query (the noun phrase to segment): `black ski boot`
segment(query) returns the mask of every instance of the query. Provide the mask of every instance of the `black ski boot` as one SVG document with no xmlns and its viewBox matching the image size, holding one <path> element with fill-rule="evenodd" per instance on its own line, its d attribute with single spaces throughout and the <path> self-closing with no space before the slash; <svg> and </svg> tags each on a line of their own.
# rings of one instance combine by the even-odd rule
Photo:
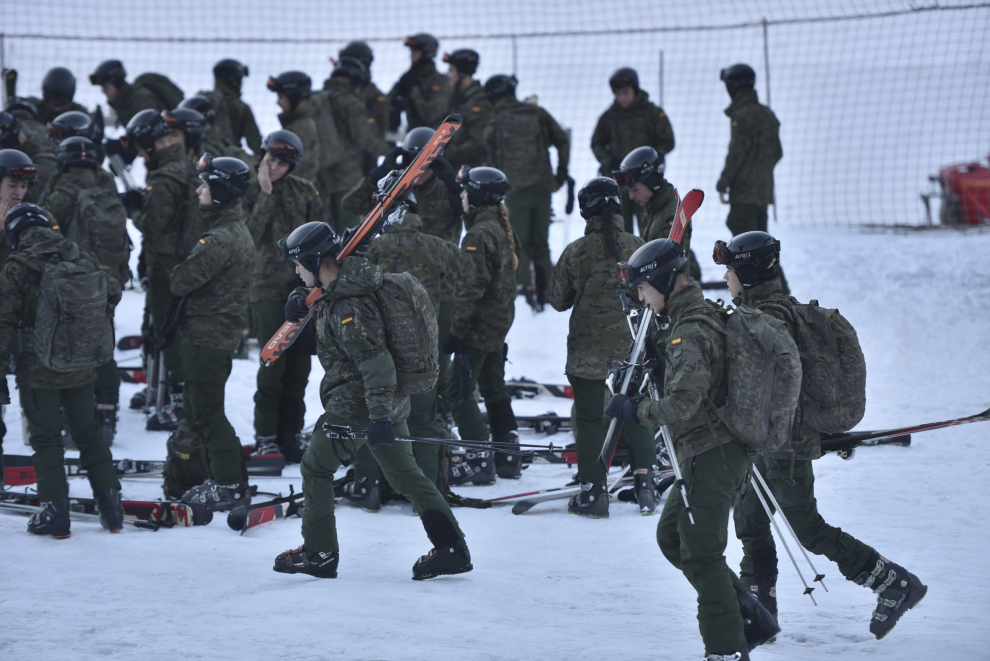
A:
<svg viewBox="0 0 990 661">
<path fill-rule="evenodd" d="M 752 594 L 757 597 L 758 602 L 766 608 L 776 621 L 778 616 L 776 592 L 776 587 L 777 575 L 762 574 L 758 575 L 741 573 L 740 578 L 749 588 Z M 775 641 L 775 638 L 771 638 L 766 642 L 770 643 Z"/>
<path fill-rule="evenodd" d="M 29 533 L 40 535 L 49 535 L 56 539 L 64 539 L 70 537 L 69 505 L 66 498 L 43 503 L 43 510 L 31 515 L 27 529 Z"/>
<path fill-rule="evenodd" d="M 853 579 L 856 584 L 872 590 L 877 596 L 877 606 L 872 615 L 870 630 L 878 640 L 884 638 L 893 628 L 906 611 L 911 609 L 923 599 L 929 589 L 918 578 L 902 567 L 893 563 L 874 550 L 871 557 L 858 575 Z"/>
<path fill-rule="evenodd" d="M 212 480 L 207 480 L 202 484 L 188 490 L 181 497 L 182 502 L 193 504 L 202 504 L 212 511 L 229 511 L 239 506 L 250 505 L 251 501 L 250 493 L 246 482 L 233 485 L 218 485 Z"/>
<path fill-rule="evenodd" d="M 339 559 L 339 552 L 309 552 L 300 547 L 296 549 L 286 551 L 278 555 L 274 562 L 273 570 L 280 573 L 295 574 L 304 574 L 320 578 L 336 578 Z"/>
<path fill-rule="evenodd" d="M 642 516 L 651 515 L 655 513 L 657 500 L 657 492 L 652 469 L 646 473 L 634 473 L 634 494 Z"/>
<path fill-rule="evenodd" d="M 748 649 L 745 648 L 736 653 L 726 654 L 710 654 L 705 657 L 703 661 L 750 661 L 750 657 L 748 653 Z"/>
<path fill-rule="evenodd" d="M 273 435 L 267 436 L 255 435 L 255 448 L 250 457 L 266 457 L 274 455 L 281 455 L 281 452 L 276 441 L 277 437 Z"/>
<path fill-rule="evenodd" d="M 602 482 L 581 482 L 581 493 L 571 497 L 568 506 L 568 512 L 574 514 L 585 515 L 592 518 L 603 519 L 609 517 L 609 497 L 606 484 L 603 480 Z"/>
<path fill-rule="evenodd" d="M 424 527 L 434 547 L 429 553 L 419 558 L 413 566 L 413 580 L 424 580 L 443 575 L 454 575 L 472 571 L 473 567 L 468 547 L 446 515 L 436 510 L 429 510 L 420 517 Z"/>
<path fill-rule="evenodd" d="M 113 388 L 100 388 L 95 390 L 95 400 L 101 424 L 104 440 L 107 446 L 111 447 L 114 440 L 117 420 L 117 412 L 119 400 L 119 391 Z"/>
<path fill-rule="evenodd" d="M 157 412 L 149 417 L 146 424 L 146 431 L 175 431 L 184 418 L 183 405 L 183 394 L 181 392 L 169 394 L 170 401 L 163 406 L 162 410 Z"/>
<path fill-rule="evenodd" d="M 367 477 L 363 477 L 359 480 L 356 480 L 343 486 L 343 495 L 345 502 L 359 507 L 367 512 L 376 513 L 380 511 L 381 501 L 381 488 L 379 480 L 371 480 Z"/>
<path fill-rule="evenodd" d="M 119 489 L 110 489 L 100 493 L 94 493 L 101 526 L 112 533 L 120 532 L 123 528 L 124 518 L 124 513 Z"/>
<path fill-rule="evenodd" d="M 489 450 L 481 450 L 457 448 L 451 448 L 451 459 L 448 479 L 450 486 L 460 486 L 469 484 L 480 485 L 487 485 L 494 484 L 496 480 L 496 471 L 493 452 Z"/>
<path fill-rule="evenodd" d="M 489 426 L 491 431 L 493 443 L 504 443 L 519 446 L 518 434 L 515 433 L 518 427 L 511 404 L 511 398 L 506 398 L 490 404 L 486 402 Z M 498 477 L 509 479 L 519 479 L 521 475 L 521 456 L 517 455 L 495 452 L 495 470 Z"/>
<path fill-rule="evenodd" d="M 147 386 L 134 394 L 131 399 L 128 407 L 133 410 L 140 410 L 146 407 L 146 399 L 149 395 L 150 390 Z"/>
<path fill-rule="evenodd" d="M 755 595 L 748 591 L 739 594 L 740 611 L 744 622 L 744 631 L 749 651 L 773 639 L 781 630 L 772 614 L 757 599 Z"/>
</svg>

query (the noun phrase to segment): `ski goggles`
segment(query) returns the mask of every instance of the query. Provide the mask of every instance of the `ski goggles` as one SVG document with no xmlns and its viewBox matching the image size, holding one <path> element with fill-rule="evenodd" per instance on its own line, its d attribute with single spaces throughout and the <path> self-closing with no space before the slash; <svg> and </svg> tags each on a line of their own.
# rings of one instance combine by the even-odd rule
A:
<svg viewBox="0 0 990 661">
<path fill-rule="evenodd" d="M 727 265 L 731 263 L 734 254 L 728 247 L 725 241 L 718 240 L 715 243 L 713 251 L 713 261 L 718 265 Z"/>
<path fill-rule="evenodd" d="M 758 259 L 779 254 L 780 244 L 779 240 L 775 240 L 773 244 L 769 245 L 761 246 L 755 249 L 746 251 L 734 252 L 729 248 L 726 242 L 720 240 L 715 242 L 713 253 L 713 260 L 717 265 L 727 266 L 731 265 L 734 261 Z"/>
<path fill-rule="evenodd" d="M 279 160 L 291 164 L 298 164 L 300 156 L 299 150 L 290 144 L 279 140 L 272 140 L 265 150 Z"/>
<path fill-rule="evenodd" d="M 632 282 L 642 274 L 642 270 L 632 266 L 626 262 L 618 262 L 618 276 L 621 283 L 627 286 L 631 286 Z"/>
<path fill-rule="evenodd" d="M 623 186 L 628 186 L 634 183 L 631 176 L 631 173 L 627 171 L 618 170 L 616 171 L 612 171 L 612 177 L 618 185 Z"/>
<path fill-rule="evenodd" d="M 200 172 L 207 172 L 212 170 L 211 166 L 213 157 L 210 153 L 206 152 L 205 151 L 197 163 L 197 167 Z"/>
<path fill-rule="evenodd" d="M 33 165 L 19 165 L 8 168 L 5 176 L 17 181 L 35 181 L 38 175 L 37 166 Z"/>
</svg>

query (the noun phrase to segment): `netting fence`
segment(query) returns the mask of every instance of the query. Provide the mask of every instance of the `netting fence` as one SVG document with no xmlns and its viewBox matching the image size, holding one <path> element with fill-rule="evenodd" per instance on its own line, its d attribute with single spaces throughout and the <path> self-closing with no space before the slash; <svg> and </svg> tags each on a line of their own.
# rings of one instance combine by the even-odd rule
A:
<svg viewBox="0 0 990 661">
<path fill-rule="evenodd" d="M 728 99 L 718 71 L 737 62 L 748 62 L 757 72 L 757 92 L 780 118 L 784 157 L 776 169 L 776 215 L 780 222 L 798 225 L 921 225 L 928 222 L 920 194 L 930 189 L 929 177 L 946 165 L 984 160 L 990 149 L 990 3 L 873 1 L 749 2 L 700 1 L 679 6 L 623 0 L 603 4 L 586 0 L 503 1 L 498 3 L 378 0 L 356 3 L 305 1 L 270 3 L 257 0 L 151 3 L 110 0 L 89 6 L 57 0 L 35 0 L 32 4 L 4 1 L 0 50 L 3 66 L 19 70 L 19 94 L 40 95 L 41 78 L 52 66 L 67 66 L 78 77 L 76 100 L 90 108 L 106 101 L 86 77 L 102 59 L 122 59 L 131 79 L 148 70 L 166 74 L 188 94 L 213 87 L 212 65 L 221 58 L 234 57 L 250 66 L 242 94 L 254 111 L 263 134 L 278 127 L 276 99 L 264 86 L 268 76 L 292 69 L 307 71 L 318 88 L 331 70 L 330 58 L 349 40 L 364 39 L 374 48 L 373 79 L 386 92 L 410 64 L 402 37 L 425 30 L 439 38 L 441 53 L 468 46 L 481 53 L 479 80 L 498 73 L 516 73 L 520 97 L 532 95 L 573 135 L 571 173 L 579 184 L 596 175 L 598 164 L 589 148 L 597 119 L 613 101 L 607 78 L 620 66 L 636 67 L 643 89 L 664 108 L 674 127 L 676 147 L 667 160 L 667 178 L 682 190 L 701 187 L 709 198 L 696 219 L 701 222 L 725 219 L 715 191 L 729 139 Z M 556 213 L 563 213 L 563 192 L 553 199 Z"/>
</svg>

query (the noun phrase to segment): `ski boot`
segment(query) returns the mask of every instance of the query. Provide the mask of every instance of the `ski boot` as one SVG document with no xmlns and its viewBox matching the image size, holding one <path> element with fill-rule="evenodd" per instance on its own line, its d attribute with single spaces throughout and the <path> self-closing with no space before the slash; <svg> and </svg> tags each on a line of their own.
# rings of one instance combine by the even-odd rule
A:
<svg viewBox="0 0 990 661">
<path fill-rule="evenodd" d="M 710 654 L 705 657 L 703 661 L 750 661 L 750 657 L 748 653 L 748 649 L 744 648 L 739 652 L 728 654 Z"/>
<path fill-rule="evenodd" d="M 363 477 L 359 480 L 356 480 L 343 486 L 343 495 L 345 502 L 359 507 L 367 512 L 376 513 L 380 511 L 381 503 L 381 488 L 379 480 L 371 480 L 367 477 Z"/>
<path fill-rule="evenodd" d="M 456 486 L 468 485 L 468 483 L 481 486 L 494 484 L 496 480 L 496 473 L 493 452 L 489 450 L 466 450 L 462 448 L 451 448 L 451 462 L 449 472 L 449 486 Z"/>
<path fill-rule="evenodd" d="M 146 404 L 146 400 L 149 396 L 149 392 L 153 391 L 147 386 L 134 394 L 131 399 L 128 407 L 133 410 L 140 410 L 145 408 Z M 148 403 L 151 403 L 149 399 Z"/>
<path fill-rule="evenodd" d="M 110 489 L 100 493 L 94 493 L 101 526 L 112 533 L 116 533 L 121 531 L 123 527 L 124 517 L 124 513 L 119 489 Z"/>
<path fill-rule="evenodd" d="M 180 422 L 184 419 L 183 404 L 183 396 L 182 392 L 170 394 L 170 402 L 159 411 L 149 417 L 146 424 L 146 431 L 173 431 L 177 429 Z"/>
<path fill-rule="evenodd" d="M 606 482 L 581 482 L 581 493 L 571 497 L 568 504 L 568 513 L 583 515 L 593 518 L 603 519 L 609 517 L 609 496 L 607 492 Z"/>
<path fill-rule="evenodd" d="M 96 405 L 101 424 L 104 442 L 106 443 L 107 447 L 111 447 L 114 439 L 117 421 L 117 413 L 119 398 L 119 393 L 116 389 L 110 388 L 98 388 L 95 393 Z"/>
<path fill-rule="evenodd" d="M 255 435 L 255 448 L 250 455 L 252 457 L 257 457 L 277 455 L 281 455 L 281 452 L 276 442 L 277 437 L 273 435 L 267 436 Z"/>
<path fill-rule="evenodd" d="M 642 516 L 651 515 L 655 513 L 657 500 L 657 492 L 652 469 L 646 473 L 640 473 L 638 472 L 634 474 L 634 494 Z"/>
<path fill-rule="evenodd" d="M 207 480 L 202 484 L 188 490 L 181 497 L 182 502 L 193 504 L 202 504 L 212 511 L 229 511 L 239 506 L 251 504 L 251 497 L 246 482 L 233 485 L 218 485 L 212 480 Z"/>
<path fill-rule="evenodd" d="M 494 459 L 496 474 L 499 478 L 510 479 L 519 479 L 521 476 L 521 455 L 509 454 L 500 452 L 496 452 Z M 493 442 L 500 443 L 509 443 L 519 446 L 518 434 L 514 431 L 503 434 L 493 435 Z"/>
<path fill-rule="evenodd" d="M 777 574 L 770 575 L 741 573 L 740 578 L 749 588 L 751 592 L 773 617 L 777 622 L 778 611 L 777 607 L 776 588 Z M 775 637 L 765 641 L 771 643 L 775 641 Z"/>
<path fill-rule="evenodd" d="M 903 614 L 918 604 L 926 595 L 928 588 L 915 576 L 902 567 L 893 563 L 874 550 L 870 558 L 860 573 L 853 579 L 856 584 L 872 590 L 877 596 L 877 606 L 872 615 L 870 630 L 878 640 L 884 638 L 894 627 Z"/>
<path fill-rule="evenodd" d="M 42 511 L 32 514 L 29 520 L 27 529 L 29 533 L 40 535 L 49 535 L 56 539 L 64 539 L 70 537 L 69 505 L 66 497 L 49 502 L 44 502 Z"/>
<path fill-rule="evenodd" d="M 296 549 L 286 551 L 278 555 L 274 562 L 273 570 L 280 573 L 295 574 L 304 574 L 320 578 L 336 578 L 339 559 L 339 551 L 325 552 L 309 552 L 300 547 Z"/>
<path fill-rule="evenodd" d="M 466 544 L 457 531 L 450 519 L 439 511 L 431 509 L 422 514 L 421 520 L 433 547 L 429 553 L 419 558 L 413 565 L 413 580 L 423 580 L 443 575 L 454 575 L 468 572 L 473 570 L 470 553 Z"/>
<path fill-rule="evenodd" d="M 746 591 L 738 595 L 740 610 L 744 623 L 744 632 L 747 642 L 748 649 L 751 650 L 773 639 L 781 630 L 774 617 L 757 599 L 753 593 Z"/>
</svg>

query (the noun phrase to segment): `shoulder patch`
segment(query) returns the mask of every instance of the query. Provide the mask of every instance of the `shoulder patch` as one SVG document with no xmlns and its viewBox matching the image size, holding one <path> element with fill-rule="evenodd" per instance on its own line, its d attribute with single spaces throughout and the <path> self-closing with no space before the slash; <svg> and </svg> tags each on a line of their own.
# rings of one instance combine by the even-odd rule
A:
<svg viewBox="0 0 990 661">
<path fill-rule="evenodd" d="M 200 244 L 205 244 L 206 242 L 206 240 L 202 238 L 199 241 Z"/>
<path fill-rule="evenodd" d="M 434 92 L 439 92 L 441 89 L 441 87 L 436 85 L 435 85 L 431 87 Z"/>
<path fill-rule="evenodd" d="M 660 111 L 659 116 L 662 118 L 666 116 L 664 111 Z"/>
<path fill-rule="evenodd" d="M 146 187 L 146 191 L 151 191 L 153 187 L 150 185 L 149 185 Z"/>
<path fill-rule="evenodd" d="M 375 122 L 375 120 L 373 117 L 369 117 L 368 119 L 367 117 L 367 123 L 372 124 L 376 123 Z"/>
<path fill-rule="evenodd" d="M 382 103 L 386 101 L 386 97 L 383 95 L 384 96 L 379 96 L 377 99 L 378 102 L 382 102 Z"/>
<path fill-rule="evenodd" d="M 477 251 L 477 250 L 476 246 L 465 246 L 465 250 L 468 251 Z"/>
<path fill-rule="evenodd" d="M 471 108 L 473 112 L 481 112 L 481 107 L 479 106 L 475 106 Z"/>
<path fill-rule="evenodd" d="M 676 337 L 678 338 L 673 338 L 670 342 L 671 345 L 674 346 L 678 345 L 682 342 L 682 338 L 680 337 Z"/>
<path fill-rule="evenodd" d="M 346 325 L 353 322 L 354 319 L 352 315 L 341 320 L 341 325 Z"/>
<path fill-rule="evenodd" d="M 733 127 L 737 126 L 737 121 L 733 120 L 731 124 Z"/>
</svg>

